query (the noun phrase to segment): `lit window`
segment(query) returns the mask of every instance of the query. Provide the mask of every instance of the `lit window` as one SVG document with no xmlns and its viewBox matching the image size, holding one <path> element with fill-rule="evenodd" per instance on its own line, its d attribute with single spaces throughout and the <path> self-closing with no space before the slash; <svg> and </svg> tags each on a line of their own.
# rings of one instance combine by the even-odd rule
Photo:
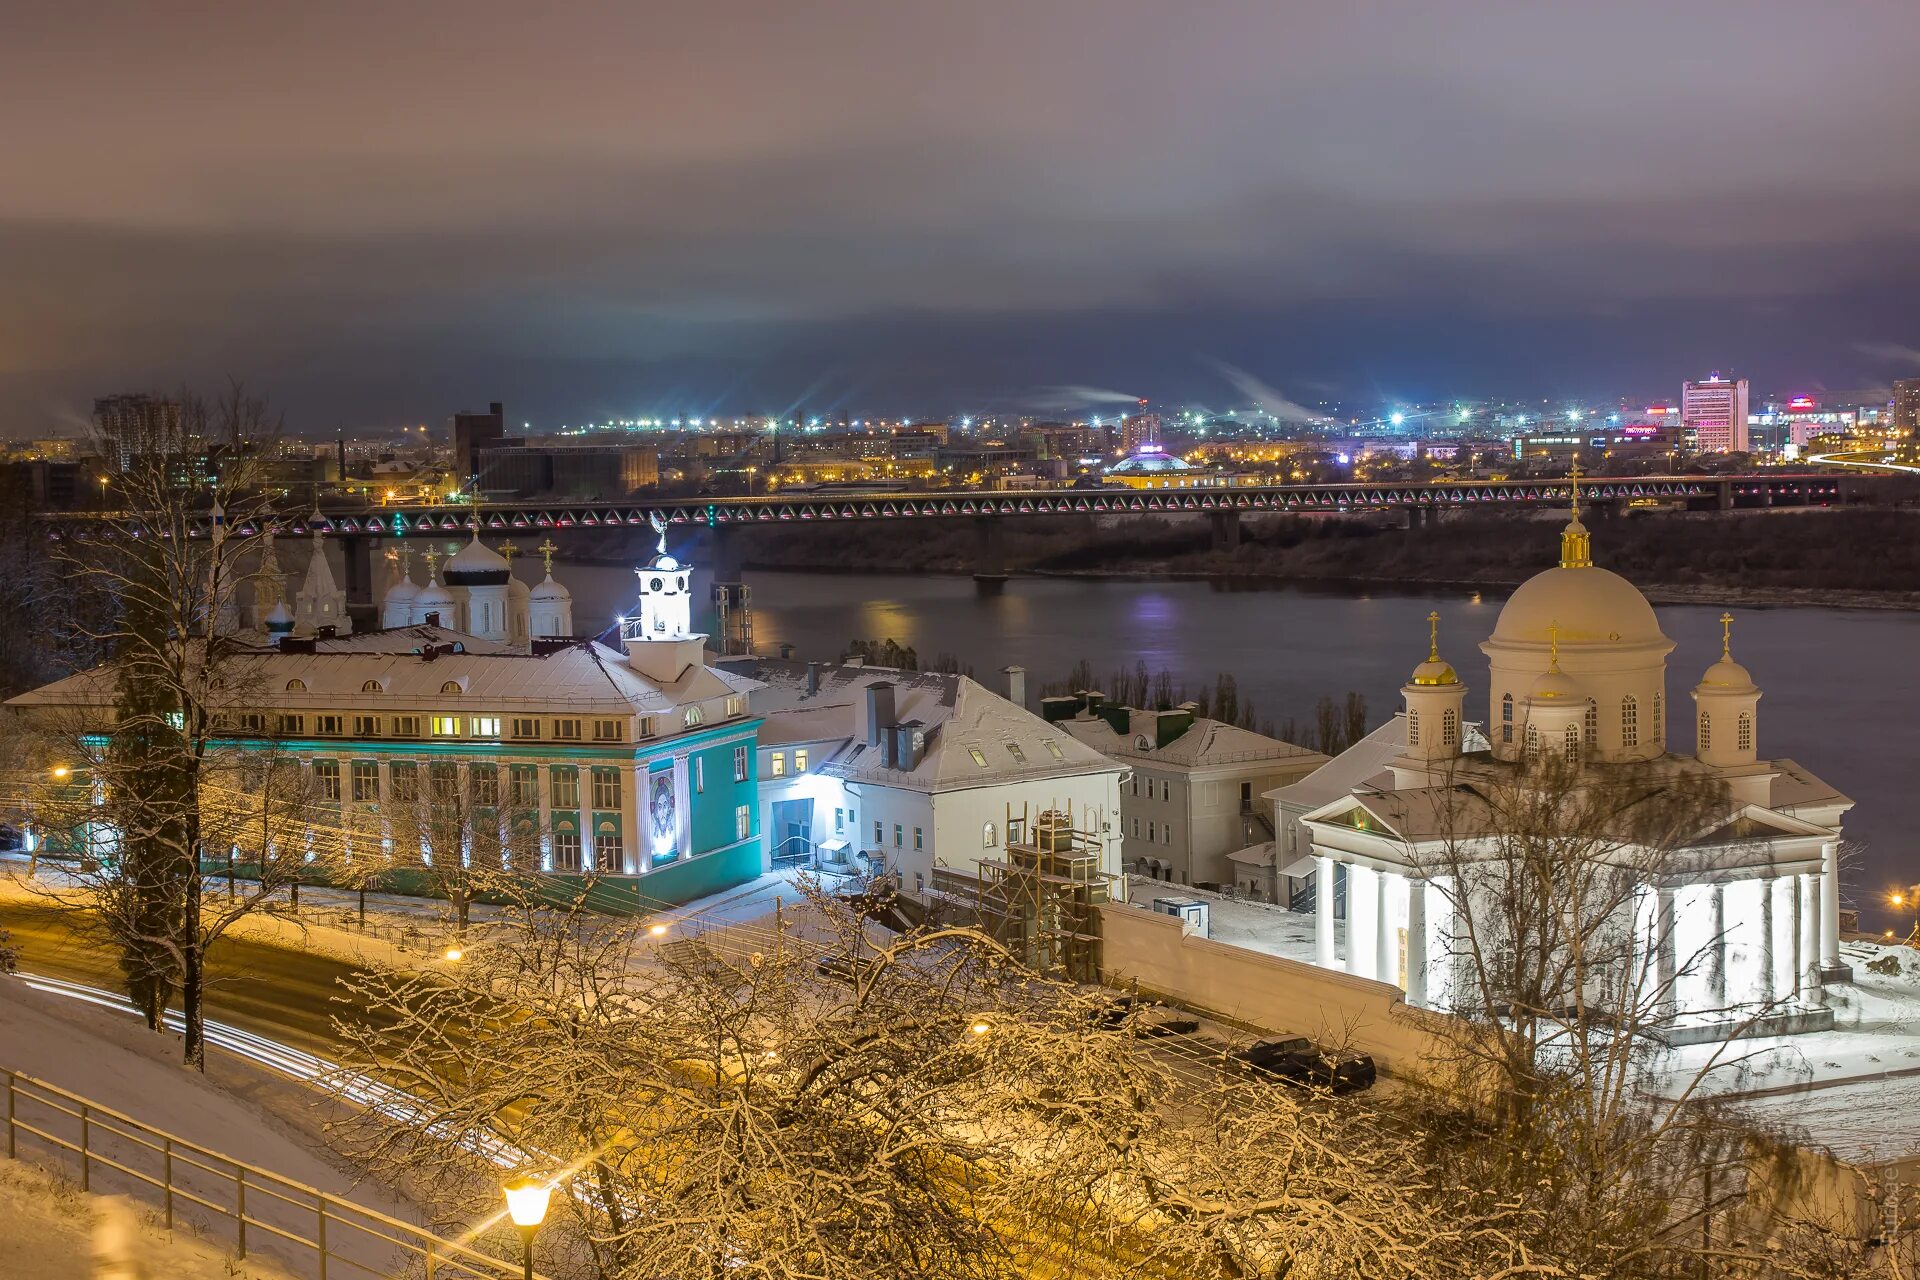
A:
<svg viewBox="0 0 1920 1280">
<path fill-rule="evenodd" d="M 746 804 L 736 806 L 735 815 L 735 821 L 736 839 L 745 839 L 751 834 L 751 806 Z"/>
<path fill-rule="evenodd" d="M 460 718 L 456 716 L 433 716 L 432 721 L 432 731 L 434 737 L 458 737 L 460 733 Z"/>
<path fill-rule="evenodd" d="M 726 702 L 726 715 L 730 718 L 739 716 L 745 713 L 747 699 L 742 696 L 734 696 L 728 698 Z"/>
<path fill-rule="evenodd" d="M 1742 712 L 1738 718 L 1737 727 L 1737 749 L 1743 752 L 1752 750 L 1754 743 L 1754 731 L 1753 718 L 1750 713 Z"/>
<path fill-rule="evenodd" d="M 746 781 L 748 774 L 748 748 L 744 746 L 734 748 L 733 765 L 734 782 L 738 783 Z"/>
<path fill-rule="evenodd" d="M 784 752 L 773 752 L 770 756 L 770 776 L 776 778 L 784 777 L 786 773 L 786 756 Z"/>
<path fill-rule="evenodd" d="M 704 720 L 702 709 L 697 705 L 687 707 L 684 716 L 684 723 L 690 727 L 702 724 Z"/>
<path fill-rule="evenodd" d="M 808 751 L 803 748 L 795 750 L 793 757 L 793 767 L 795 773 L 804 773 L 808 766 Z"/>
<path fill-rule="evenodd" d="M 474 738 L 499 738 L 501 722 L 500 717 L 472 717 L 470 721 L 471 733 Z"/>
<path fill-rule="evenodd" d="M 969 746 L 968 751 L 973 763 L 980 768 L 985 769 L 989 767 L 988 761 L 984 753 L 978 747 Z"/>
<path fill-rule="evenodd" d="M 1704 710 L 1698 713 L 1697 726 L 1698 745 L 1701 750 L 1710 750 L 1712 745 L 1711 720 L 1708 714 Z"/>
</svg>

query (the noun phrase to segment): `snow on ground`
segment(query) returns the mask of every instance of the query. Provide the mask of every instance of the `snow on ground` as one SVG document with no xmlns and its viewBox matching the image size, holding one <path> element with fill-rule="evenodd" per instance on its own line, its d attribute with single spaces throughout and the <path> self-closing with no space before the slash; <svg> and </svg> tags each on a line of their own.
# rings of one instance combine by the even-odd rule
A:
<svg viewBox="0 0 1920 1280">
<path fill-rule="evenodd" d="M 1290 910 L 1285 907 L 1242 898 L 1233 898 L 1183 885 L 1130 875 L 1127 882 L 1130 901 L 1139 908 L 1151 909 L 1153 898 L 1185 898 L 1206 902 L 1209 907 L 1209 937 L 1214 941 L 1312 964 L 1315 957 L 1315 916 Z M 1344 922 L 1336 922 L 1337 945 L 1344 942 Z"/>
<path fill-rule="evenodd" d="M 280 1075 L 217 1051 L 210 1053 L 205 1077 L 181 1067 L 179 1037 L 148 1033 L 135 1016 L 31 989 L 22 979 L 0 977 L 0 1066 L 44 1081 L 192 1143 L 409 1222 L 420 1222 L 418 1213 L 397 1198 L 359 1180 L 319 1136 L 326 1122 L 340 1114 L 337 1104 Z M 20 1119 L 71 1141 L 77 1137 L 77 1122 L 24 1099 L 18 1101 Z M 22 1134 L 20 1156 L 74 1173 L 71 1159 Z M 122 1162 L 146 1170 L 152 1154 L 124 1142 L 109 1153 Z M 95 1190 L 137 1191 L 121 1174 L 96 1169 Z M 220 1190 L 201 1188 L 209 1199 L 218 1199 L 231 1182 L 218 1179 Z M 219 1224 L 211 1219 L 202 1225 L 219 1239 Z"/>
<path fill-rule="evenodd" d="M 234 1259 L 224 1244 L 183 1229 L 169 1235 L 153 1214 L 123 1198 L 86 1195 L 76 1184 L 21 1162 L 0 1160 L 0 1221 L 4 1221 L 5 1274 L 12 1280 L 86 1280 L 94 1274 L 93 1255 L 132 1257 L 140 1263 L 143 1275 L 178 1280 L 280 1280 L 288 1274 L 257 1259 L 243 1263 Z"/>
</svg>

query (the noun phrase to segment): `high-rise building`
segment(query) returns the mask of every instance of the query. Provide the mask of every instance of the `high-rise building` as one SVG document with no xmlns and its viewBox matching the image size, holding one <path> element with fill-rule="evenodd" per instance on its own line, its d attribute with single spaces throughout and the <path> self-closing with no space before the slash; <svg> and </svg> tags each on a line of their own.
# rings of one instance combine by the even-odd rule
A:
<svg viewBox="0 0 1920 1280">
<path fill-rule="evenodd" d="M 464 483 L 470 483 L 478 477 L 479 450 L 504 439 L 504 405 L 500 402 L 491 402 L 487 413 L 464 411 L 455 413 L 452 422 L 452 439 L 455 473 Z"/>
<path fill-rule="evenodd" d="M 95 416 L 105 449 L 118 454 L 107 460 L 119 470 L 128 471 L 136 457 L 179 450 L 182 437 L 182 407 L 179 402 L 143 394 L 123 394 L 95 399 Z"/>
<path fill-rule="evenodd" d="M 1704 381 L 1683 382 L 1681 405 L 1681 427 L 1693 436 L 1696 448 L 1703 452 L 1748 452 L 1749 384 L 1747 380 L 1725 378 L 1716 370 Z"/>
<path fill-rule="evenodd" d="M 1121 433 L 1121 450 L 1131 455 L 1142 445 L 1160 443 L 1162 423 L 1159 413 L 1142 413 L 1126 417 L 1123 421 Z"/>
<path fill-rule="evenodd" d="M 1898 379 L 1893 383 L 1893 430 L 1910 436 L 1920 432 L 1920 378 Z"/>
</svg>

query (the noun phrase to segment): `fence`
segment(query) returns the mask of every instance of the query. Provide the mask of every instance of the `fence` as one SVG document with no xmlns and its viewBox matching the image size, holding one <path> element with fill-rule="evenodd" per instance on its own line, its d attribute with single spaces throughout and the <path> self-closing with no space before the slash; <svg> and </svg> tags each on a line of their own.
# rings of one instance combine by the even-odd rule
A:
<svg viewBox="0 0 1920 1280">
<path fill-rule="evenodd" d="M 167 1230 L 183 1225 L 232 1238 L 238 1257 L 260 1252 L 274 1263 L 323 1280 L 354 1276 L 424 1275 L 427 1280 L 511 1280 L 522 1275 L 521 1264 L 495 1258 L 412 1225 L 182 1139 L 31 1076 L 0 1067 L 5 1089 L 6 1155 L 15 1160 L 37 1145 L 41 1155 L 77 1172 L 82 1189 L 158 1200 Z"/>
</svg>

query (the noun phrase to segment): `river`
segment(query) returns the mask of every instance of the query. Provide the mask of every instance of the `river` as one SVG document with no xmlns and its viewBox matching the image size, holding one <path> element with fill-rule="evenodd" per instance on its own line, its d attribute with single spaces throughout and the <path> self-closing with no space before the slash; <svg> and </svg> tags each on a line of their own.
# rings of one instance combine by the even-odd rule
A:
<svg viewBox="0 0 1920 1280">
<path fill-rule="evenodd" d="M 989 686 L 1004 692 L 1001 667 L 1025 666 L 1031 691 L 1066 674 L 1084 656 L 1098 677 L 1140 661 L 1194 690 L 1228 671 L 1262 718 L 1310 722 L 1318 698 L 1362 692 L 1375 725 L 1399 705 L 1398 689 L 1425 654 L 1428 612 L 1439 611 L 1443 654 L 1468 681 L 1470 717 L 1485 715 L 1486 665 L 1476 646 L 1491 630 L 1504 597 L 1498 594 L 1378 592 L 1334 594 L 1267 585 L 1243 589 L 1210 581 L 1014 578 L 1001 595 L 984 597 L 963 577 L 750 571 L 756 650 L 792 643 L 798 658 L 832 660 L 854 638 L 897 641 L 915 647 L 924 663 L 950 652 Z M 1882 905 L 1888 888 L 1920 879 L 1903 824 L 1919 807 L 1913 774 L 1916 711 L 1920 711 L 1920 667 L 1907 660 L 1920 649 L 1920 616 L 1908 612 L 1783 607 L 1734 609 L 1734 653 L 1761 686 L 1760 751 L 1794 759 L 1856 799 L 1846 830 L 1861 846 L 1846 880 L 1870 927 L 1907 927 Z M 1676 751 L 1693 748 L 1689 690 L 1718 653 L 1721 607 L 1668 605 L 1656 610 L 1677 649 L 1669 660 L 1669 737 Z M 636 582 L 630 569 L 568 564 L 558 574 L 574 591 L 576 630 L 606 624 L 633 601 Z M 696 576 L 696 600 L 708 599 L 707 581 Z"/>
</svg>

